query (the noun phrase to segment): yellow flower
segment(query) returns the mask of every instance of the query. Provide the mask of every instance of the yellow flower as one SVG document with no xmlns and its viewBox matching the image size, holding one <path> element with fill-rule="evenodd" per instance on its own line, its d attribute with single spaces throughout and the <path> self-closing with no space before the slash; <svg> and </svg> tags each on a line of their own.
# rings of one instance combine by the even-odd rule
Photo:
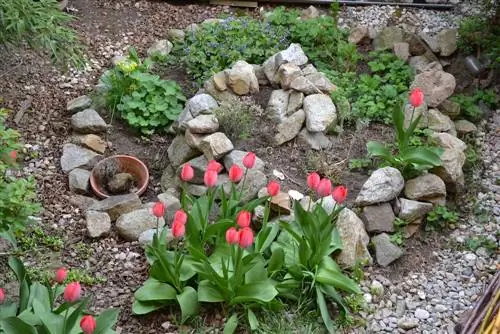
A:
<svg viewBox="0 0 500 334">
<path fill-rule="evenodd" d="M 121 71 L 122 71 L 125 73 L 130 73 L 136 69 L 138 65 L 135 61 L 125 60 L 122 61 L 117 64 L 117 65 Z"/>
</svg>

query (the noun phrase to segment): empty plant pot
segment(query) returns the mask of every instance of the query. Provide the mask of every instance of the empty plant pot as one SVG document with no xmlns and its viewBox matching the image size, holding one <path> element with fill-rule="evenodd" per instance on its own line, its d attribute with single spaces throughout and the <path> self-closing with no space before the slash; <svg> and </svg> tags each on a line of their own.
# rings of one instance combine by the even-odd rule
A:
<svg viewBox="0 0 500 334">
<path fill-rule="evenodd" d="M 149 173 L 145 164 L 137 158 L 126 155 L 115 155 L 102 160 L 95 166 L 91 173 L 90 182 L 91 187 L 95 194 L 101 198 L 106 198 L 115 195 L 123 194 L 132 192 L 140 195 L 145 192 L 149 179 Z M 127 173 L 131 175 L 133 180 L 131 180 L 130 191 L 126 191 L 122 193 L 112 193 L 108 186 L 110 182 L 116 175 L 121 173 Z"/>
</svg>

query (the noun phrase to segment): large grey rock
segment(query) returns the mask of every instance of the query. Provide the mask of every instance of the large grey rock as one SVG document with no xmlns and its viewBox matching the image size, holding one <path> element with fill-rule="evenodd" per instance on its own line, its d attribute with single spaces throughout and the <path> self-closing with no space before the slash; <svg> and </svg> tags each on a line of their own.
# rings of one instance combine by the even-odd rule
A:
<svg viewBox="0 0 500 334">
<path fill-rule="evenodd" d="M 111 196 L 92 205 L 89 210 L 105 212 L 109 215 L 112 221 L 115 221 L 119 216 L 132 211 L 140 207 L 142 203 L 136 193 L 130 193 L 130 194 Z"/>
<path fill-rule="evenodd" d="M 276 73 L 279 67 L 279 66 L 276 65 L 276 54 L 267 59 L 262 65 L 262 68 L 265 75 L 267 79 L 272 86 L 277 86 L 279 83 L 279 79 Z"/>
<path fill-rule="evenodd" d="M 173 45 L 171 42 L 165 39 L 161 39 L 163 40 L 158 40 L 153 43 L 147 50 L 148 57 L 149 56 L 153 56 L 153 55 L 157 56 L 166 57 L 172 51 Z"/>
<path fill-rule="evenodd" d="M 291 82 L 289 86 L 293 91 L 301 92 L 305 94 L 306 95 L 316 94 L 320 94 L 322 93 L 309 79 L 304 76 L 296 76 Z"/>
<path fill-rule="evenodd" d="M 301 109 L 289 117 L 284 119 L 277 127 L 277 134 L 275 135 L 275 139 L 276 145 L 281 145 L 291 140 L 297 136 L 302 128 L 304 122 L 306 117 L 304 110 Z"/>
<path fill-rule="evenodd" d="M 434 198 L 439 197 L 446 196 L 446 188 L 445 184 L 441 178 L 433 174 L 428 173 L 417 177 L 413 179 L 407 181 L 404 190 L 404 195 L 409 199 L 424 201 Z"/>
<path fill-rule="evenodd" d="M 66 108 L 68 112 L 75 113 L 81 111 L 88 108 L 92 105 L 92 99 L 86 95 L 85 95 L 78 97 L 68 102 Z"/>
<path fill-rule="evenodd" d="M 86 224 L 88 235 L 92 238 L 98 238 L 106 235 L 110 233 L 111 227 L 111 219 L 109 215 L 105 212 L 93 211 L 88 210 L 85 214 Z"/>
<path fill-rule="evenodd" d="M 150 209 L 140 209 L 123 214 L 117 219 L 116 224 L 117 231 L 120 236 L 129 241 L 137 241 L 142 233 L 147 230 L 151 229 L 156 228 L 157 223 L 160 228 L 165 224 L 165 220 L 162 218 L 157 219 L 152 213 Z"/>
<path fill-rule="evenodd" d="M 461 140 L 454 136 L 447 133 L 433 133 L 431 137 L 431 138 L 438 146 L 443 148 L 446 149 L 450 149 L 460 151 L 465 151 L 467 147 L 467 145 Z"/>
<path fill-rule="evenodd" d="M 461 109 L 460 104 L 450 100 L 445 100 L 439 105 L 438 109 L 444 114 L 448 116 L 452 119 L 453 119 L 457 118 L 460 114 Z"/>
<path fill-rule="evenodd" d="M 181 209 L 181 204 L 179 199 L 171 194 L 164 192 L 166 193 L 162 193 L 157 196 L 159 201 L 163 203 L 165 207 L 165 213 L 164 217 L 168 222 L 173 221 L 174 216 L 176 211 L 180 209 Z"/>
<path fill-rule="evenodd" d="M 366 262 L 369 264 L 373 262 L 367 247 L 369 242 L 369 237 L 365 230 L 363 222 L 357 216 L 354 212 L 346 208 L 345 208 L 339 213 L 336 225 L 342 241 L 343 249 L 336 257 L 336 261 L 344 268 L 354 268 L 358 263 Z"/>
<path fill-rule="evenodd" d="M 393 46 L 393 53 L 399 58 L 404 61 L 406 61 L 409 59 L 410 55 L 409 48 L 409 44 L 405 42 L 401 42 L 399 43 L 395 43 Z"/>
<path fill-rule="evenodd" d="M 331 141 L 321 132 L 310 132 L 305 128 L 298 134 L 298 143 L 302 145 L 309 146 L 314 150 L 319 150 L 328 149 L 332 147 Z"/>
<path fill-rule="evenodd" d="M 430 108 L 428 111 L 427 116 L 428 124 L 428 128 L 434 131 L 441 132 L 446 132 L 451 130 L 455 128 L 451 118 L 441 113 L 439 110 Z"/>
<path fill-rule="evenodd" d="M 167 154 L 171 165 L 175 169 L 185 162 L 199 155 L 200 151 L 189 146 L 184 136 L 182 135 L 176 136 L 167 150 Z"/>
<path fill-rule="evenodd" d="M 412 84 L 412 88 L 420 87 L 424 92 L 425 100 L 429 107 L 436 107 L 452 95 L 455 89 L 456 83 L 454 76 L 446 72 L 438 70 L 427 71 L 417 75 Z"/>
<path fill-rule="evenodd" d="M 337 115 L 335 106 L 329 96 L 321 94 L 316 94 L 310 95 L 304 98 L 303 108 L 306 114 L 306 126 L 309 132 L 321 132 L 326 130 L 328 126 L 336 122 L 337 120 Z"/>
<path fill-rule="evenodd" d="M 187 144 L 194 149 L 199 150 L 200 148 L 200 146 L 199 146 L 201 142 L 208 134 L 202 135 L 193 133 L 188 129 L 187 128 L 184 134 L 185 138 Z"/>
<path fill-rule="evenodd" d="M 456 192 L 458 188 L 464 186 L 464 180 L 463 167 L 466 158 L 464 152 L 462 151 L 451 149 L 445 149 L 441 156 L 441 166 L 433 168 L 431 172 L 439 176 L 445 182 L 448 191 L 452 192 Z"/>
<path fill-rule="evenodd" d="M 369 233 L 394 232 L 394 224 L 395 216 L 392 209 L 391 205 L 388 203 L 382 203 L 384 204 L 374 205 L 364 207 L 362 212 L 361 217 L 365 224 L 366 231 Z"/>
<path fill-rule="evenodd" d="M 308 59 L 299 44 L 292 44 L 285 50 L 281 51 L 267 59 L 263 64 L 263 69 L 266 76 L 269 81 L 272 85 L 277 85 L 279 81 L 277 74 L 278 69 L 281 65 L 287 63 L 291 63 L 300 66 L 307 64 Z"/>
<path fill-rule="evenodd" d="M 72 170 L 76 168 L 90 169 L 94 167 L 97 162 L 102 159 L 102 155 L 100 155 L 90 150 L 81 147 L 74 144 L 68 143 L 63 146 L 63 152 L 61 158 L 61 167 L 64 173 L 68 173 Z"/>
<path fill-rule="evenodd" d="M 426 54 L 430 51 L 430 49 L 424 42 L 420 37 L 413 33 L 405 32 L 404 35 L 404 41 L 408 43 L 409 45 L 409 50 L 411 55 L 414 56 L 420 56 Z"/>
<path fill-rule="evenodd" d="M 84 195 L 89 193 L 89 181 L 91 173 L 90 171 L 78 168 L 75 168 L 68 174 L 70 192 L 71 191 L 74 193 Z"/>
<path fill-rule="evenodd" d="M 205 94 L 198 94 L 189 99 L 186 103 L 185 107 L 190 113 L 192 117 L 196 117 L 200 114 L 211 114 L 213 110 L 218 107 L 218 103 L 211 95 Z"/>
<path fill-rule="evenodd" d="M 172 188 L 177 188 L 182 183 L 176 173 L 176 170 L 169 164 L 164 170 L 160 180 L 160 185 L 163 192 L 167 191 L 167 189 Z"/>
<path fill-rule="evenodd" d="M 106 123 L 98 113 L 93 109 L 86 109 L 73 115 L 71 119 L 71 125 L 74 131 L 85 134 L 92 133 L 105 132 L 107 127 Z"/>
<path fill-rule="evenodd" d="M 472 122 L 465 120 L 458 120 L 454 122 L 456 130 L 459 135 L 465 135 L 471 133 L 476 133 L 478 129 L 477 128 Z"/>
<path fill-rule="evenodd" d="M 350 32 L 348 38 L 349 43 L 358 44 L 365 38 L 368 37 L 368 28 L 364 26 L 358 26 L 353 29 Z"/>
<path fill-rule="evenodd" d="M 336 86 L 333 84 L 331 82 L 324 74 L 320 72 L 316 72 L 316 73 L 309 74 L 304 77 L 311 82 L 314 86 L 322 92 L 329 95 L 330 94 L 334 91 L 336 90 Z"/>
<path fill-rule="evenodd" d="M 76 207 L 82 211 L 83 212 L 87 211 L 88 209 L 97 203 L 98 203 L 98 200 L 94 199 L 94 198 L 76 194 L 75 195 L 71 195 L 68 200 L 70 204 Z"/>
<path fill-rule="evenodd" d="M 302 71 L 301 71 L 300 67 L 295 64 L 291 63 L 286 63 L 281 65 L 278 69 L 277 74 L 278 79 L 282 89 L 289 89 L 290 87 L 291 82 L 296 78 L 302 75 Z"/>
<path fill-rule="evenodd" d="M 186 125 L 190 132 L 196 134 L 210 134 L 216 132 L 219 128 L 219 123 L 217 118 L 213 115 L 200 115 L 195 118 L 187 122 Z"/>
<path fill-rule="evenodd" d="M 280 89 L 272 92 L 266 108 L 266 114 L 278 123 L 282 121 L 287 113 L 287 109 L 289 101 L 290 92 Z"/>
<path fill-rule="evenodd" d="M 288 103 L 286 114 L 288 116 L 292 115 L 294 113 L 300 109 L 301 109 L 302 105 L 303 105 L 304 95 L 302 92 L 298 92 L 294 91 L 290 93 Z"/>
<path fill-rule="evenodd" d="M 403 32 L 400 27 L 394 26 L 390 26 L 385 28 L 377 35 L 373 41 L 374 49 L 392 49 L 394 44 L 397 43 L 403 42 Z"/>
<path fill-rule="evenodd" d="M 439 47 L 441 57 L 442 56 L 451 56 L 457 49 L 457 29 L 442 29 L 436 36 L 436 40 Z"/>
<path fill-rule="evenodd" d="M 364 206 L 391 201 L 397 197 L 403 189 L 405 184 L 403 177 L 399 171 L 392 167 L 385 167 L 374 171 L 362 187 L 355 201 L 356 204 L 360 206 Z"/>
<path fill-rule="evenodd" d="M 422 218 L 432 209 L 433 205 L 430 203 L 411 200 L 403 198 L 401 198 L 397 201 L 398 205 L 398 217 L 410 223 Z"/>
<path fill-rule="evenodd" d="M 246 156 L 248 152 L 239 150 L 233 150 L 228 154 L 224 157 L 223 162 L 224 166 L 228 171 L 231 167 L 231 166 L 235 164 L 239 166 L 240 168 L 245 169 L 243 162 L 244 157 Z M 255 165 L 252 169 L 258 170 L 260 171 L 264 171 L 265 163 L 258 157 L 256 157 Z"/>
<path fill-rule="evenodd" d="M 391 242 L 389 235 L 383 233 L 376 236 L 371 239 L 375 249 L 377 263 L 382 266 L 385 267 L 392 263 L 403 255 L 403 251 L 396 245 Z"/>
<path fill-rule="evenodd" d="M 202 139 L 200 143 L 200 149 L 208 160 L 217 160 L 221 158 L 225 155 L 233 150 L 234 148 L 233 144 L 225 134 L 221 132 L 217 132 Z"/>
<path fill-rule="evenodd" d="M 244 61 L 240 60 L 235 63 L 232 68 L 225 71 L 227 85 L 231 88 L 234 93 L 238 95 L 254 94 L 259 92 L 259 84 L 253 66 Z"/>
<path fill-rule="evenodd" d="M 439 53 L 440 49 L 440 47 L 435 37 L 431 36 L 424 32 L 419 32 L 418 35 L 426 44 L 431 50 L 431 51 L 435 53 Z"/>
<path fill-rule="evenodd" d="M 217 88 L 213 78 L 210 78 L 204 82 L 203 88 L 206 93 L 207 93 L 216 100 L 220 102 L 229 101 L 230 101 L 237 97 L 233 92 L 227 89 L 222 91 Z"/>
</svg>

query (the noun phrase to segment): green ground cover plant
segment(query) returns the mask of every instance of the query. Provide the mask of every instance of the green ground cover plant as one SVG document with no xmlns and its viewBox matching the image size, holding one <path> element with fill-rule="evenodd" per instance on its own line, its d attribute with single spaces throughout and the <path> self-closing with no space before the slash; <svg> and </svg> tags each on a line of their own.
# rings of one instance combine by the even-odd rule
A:
<svg viewBox="0 0 500 334">
<path fill-rule="evenodd" d="M 436 207 L 430 211 L 426 217 L 426 230 L 441 230 L 445 228 L 450 224 L 455 224 L 458 220 L 458 213 L 447 208 L 446 206 L 441 205 Z"/>
<path fill-rule="evenodd" d="M 483 118 L 483 112 L 480 107 L 478 103 L 484 103 L 488 108 L 495 109 L 498 107 L 498 97 L 493 90 L 476 90 L 472 95 L 458 94 L 453 95 L 450 99 L 460 105 L 461 115 L 470 121 L 477 122 Z"/>
</svg>

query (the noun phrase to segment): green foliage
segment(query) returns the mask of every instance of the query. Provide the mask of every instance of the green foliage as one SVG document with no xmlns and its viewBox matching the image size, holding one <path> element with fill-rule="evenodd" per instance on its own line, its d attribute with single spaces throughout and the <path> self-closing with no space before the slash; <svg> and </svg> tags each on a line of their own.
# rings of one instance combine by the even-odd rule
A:
<svg viewBox="0 0 500 334">
<path fill-rule="evenodd" d="M 128 58 L 120 62 L 113 68 L 105 73 L 99 82 L 103 88 L 103 96 L 106 106 L 113 111 L 117 110 L 119 114 L 128 124 L 137 129 L 143 134 L 149 135 L 158 130 L 166 130 L 169 124 L 175 120 L 181 112 L 186 99 L 177 83 L 173 81 L 160 79 L 158 75 L 148 73 L 152 64 L 148 58 L 142 63 L 132 48 Z"/>
<path fill-rule="evenodd" d="M 482 119 L 483 113 L 479 105 L 480 102 L 484 103 L 487 106 L 492 109 L 497 108 L 499 101 L 497 96 L 493 90 L 477 90 L 474 94 L 470 96 L 462 94 L 453 95 L 450 99 L 460 105 L 461 114 L 467 119 L 473 122 L 477 122 Z"/>
<path fill-rule="evenodd" d="M 475 53 L 479 55 L 486 55 L 490 58 L 492 62 L 491 66 L 494 68 L 500 64 L 500 39 L 497 38 L 500 34 L 500 27 L 494 23 L 494 19 L 483 15 L 481 16 L 475 16 L 464 18 L 460 23 L 458 31 L 459 37 L 457 43 L 457 47 L 464 52 L 468 54 Z"/>
<path fill-rule="evenodd" d="M 395 231 L 394 233 L 390 235 L 390 240 L 394 243 L 399 246 L 404 246 L 404 229 L 408 224 L 408 222 L 402 219 L 398 218 L 396 218 L 394 222 Z"/>
<path fill-rule="evenodd" d="M 352 170 L 361 170 L 366 169 L 370 167 L 372 163 L 371 159 L 366 158 L 362 158 L 360 159 L 350 159 L 349 162 L 349 169 Z"/>
<path fill-rule="evenodd" d="M 449 210 L 446 206 L 440 205 L 435 207 L 432 211 L 429 212 L 426 218 L 426 230 L 441 230 L 446 227 L 450 224 L 455 224 L 458 220 L 458 216 L 457 212 Z"/>
<path fill-rule="evenodd" d="M 76 268 L 72 268 L 68 270 L 67 282 L 74 282 L 76 281 L 87 286 L 90 286 L 101 283 L 106 282 L 106 278 L 102 277 L 98 277 L 90 274 L 86 271 L 81 269 Z M 52 281 L 55 273 L 51 270 L 35 268 L 36 267 L 30 267 L 25 270 L 27 275 L 31 281 L 36 281 L 41 282 L 44 284 L 50 284 Z"/>
<path fill-rule="evenodd" d="M 18 234 L 17 239 L 17 251 L 22 253 L 27 252 L 36 252 L 43 251 L 47 248 L 57 251 L 63 247 L 64 242 L 62 238 L 58 236 L 54 235 L 49 235 L 39 226 L 33 226 L 27 230 L 22 233 Z"/>
<path fill-rule="evenodd" d="M 224 133 L 228 135 L 232 139 L 248 139 L 254 126 L 255 118 L 262 115 L 263 111 L 259 106 L 245 103 L 235 96 L 234 98 L 226 100 L 221 102 L 220 106 L 213 111 L 219 122 L 220 126 Z"/>
<path fill-rule="evenodd" d="M 465 241 L 465 246 L 470 250 L 475 251 L 479 248 L 482 247 L 486 249 L 486 250 L 489 254 L 493 254 L 498 250 L 498 246 L 496 241 L 488 238 L 488 237 L 481 235 L 480 236 L 476 236 L 468 238 Z"/>
<path fill-rule="evenodd" d="M 173 51 L 182 54 L 182 60 L 186 67 L 188 73 L 195 82 L 201 83 L 212 75 L 229 67 L 238 60 L 243 60 L 253 64 L 261 64 L 270 56 L 288 46 L 288 35 L 285 28 L 272 26 L 267 22 L 245 17 L 229 17 L 218 23 L 201 24 L 196 31 L 187 34 L 183 45 L 177 45 Z"/>
<path fill-rule="evenodd" d="M 72 65 L 80 68 L 84 62 L 82 45 L 75 30 L 68 27 L 68 23 L 73 21 L 73 17 L 61 11 L 56 0 L 42 0 L 38 1 L 26 0 L 0 0 L 0 44 L 5 45 L 12 45 L 18 47 L 25 43 L 34 50 L 47 52 L 55 64 L 62 65 Z"/>
<path fill-rule="evenodd" d="M 4 123 L 7 113 L 6 109 L 0 108 L 0 237 L 5 237 L 14 243 L 14 235 L 24 230 L 30 221 L 30 217 L 38 213 L 40 209 L 39 205 L 34 203 L 36 198 L 34 177 L 27 178 L 15 177 L 15 172 L 17 151 L 20 149 L 19 138 L 19 133 L 6 127 Z"/>
</svg>

